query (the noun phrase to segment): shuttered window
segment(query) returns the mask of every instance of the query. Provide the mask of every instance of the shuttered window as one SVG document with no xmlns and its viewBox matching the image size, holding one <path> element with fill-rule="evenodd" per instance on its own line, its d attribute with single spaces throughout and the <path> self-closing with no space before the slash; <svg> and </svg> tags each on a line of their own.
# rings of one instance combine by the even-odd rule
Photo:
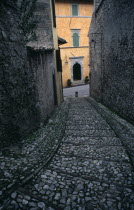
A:
<svg viewBox="0 0 134 210">
<path fill-rule="evenodd" d="M 79 37 L 78 33 L 73 33 L 73 47 L 79 47 Z"/>
<path fill-rule="evenodd" d="M 78 16 L 78 5 L 76 4 L 72 4 L 72 16 Z"/>
</svg>

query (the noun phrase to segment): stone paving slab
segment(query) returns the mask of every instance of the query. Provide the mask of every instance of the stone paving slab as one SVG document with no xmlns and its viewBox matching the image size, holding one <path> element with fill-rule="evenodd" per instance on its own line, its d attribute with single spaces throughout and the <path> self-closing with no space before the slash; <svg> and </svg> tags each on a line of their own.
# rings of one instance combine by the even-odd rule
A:
<svg viewBox="0 0 134 210">
<path fill-rule="evenodd" d="M 116 131 L 107 122 L 90 102 L 85 98 L 70 98 L 65 103 L 70 103 L 64 108 L 68 110 L 66 112 L 63 108 L 60 112 L 60 109 L 58 117 L 53 116 L 53 118 L 49 120 L 49 125 L 47 131 L 42 133 L 42 136 L 46 135 L 49 140 L 49 150 L 54 143 L 60 144 L 57 151 L 51 160 L 29 179 L 15 189 L 10 195 L 3 209 L 12 209 L 37 210 L 41 209 L 52 210 L 100 210 L 121 210 L 134 209 L 134 170 L 130 156 L 127 152 L 122 140 Z M 39 147 L 38 143 L 33 145 L 32 152 L 36 158 L 43 144 L 43 141 L 39 141 Z M 62 135 L 62 140 L 58 142 L 58 140 Z M 59 132 L 62 127 L 62 133 Z M 66 113 L 66 117 L 64 117 L 64 113 Z M 48 138 L 49 134 L 52 138 Z"/>
<path fill-rule="evenodd" d="M 119 185 L 125 185 L 131 187 L 134 185 L 134 174 L 132 171 L 132 167 L 130 163 L 119 162 L 113 162 L 101 160 L 83 159 L 82 158 L 61 156 L 56 155 L 50 165 L 50 167 L 54 170 L 61 171 L 59 172 L 72 174 L 75 176 L 80 176 L 87 179 L 92 180 L 97 180 L 101 182 L 112 183 Z"/>
<path fill-rule="evenodd" d="M 133 209 L 133 204 L 134 194 L 131 189 L 127 187 L 123 187 L 112 184 L 114 183 L 109 184 L 101 182 L 85 180 L 81 178 L 63 174 L 62 173 L 58 174 L 58 173 L 52 170 L 45 170 L 38 174 L 38 177 L 33 180 L 30 184 L 26 186 L 26 192 L 30 192 L 30 196 L 35 195 L 32 197 L 37 198 L 32 204 L 38 210 L 39 202 L 38 197 L 39 197 L 44 201 L 41 205 L 45 204 L 46 207 L 49 206 L 53 207 L 55 209 L 79 209 L 80 206 L 84 209 L 110 209 L 108 208 L 115 209 Z M 16 198 L 20 207 L 24 209 L 33 209 L 29 208 L 31 204 L 31 200 L 29 201 L 21 195 L 19 198 L 20 199 Z M 40 210 L 44 208 L 39 208 Z"/>
<path fill-rule="evenodd" d="M 13 189 L 22 183 L 25 182 L 25 179 L 33 174 L 40 168 L 50 159 L 56 150 L 62 138 L 64 133 L 66 120 L 68 112 L 68 102 L 66 102 L 63 104 L 54 112 L 47 125 L 39 129 L 39 131 L 35 133 L 34 134 L 33 136 L 23 140 L 18 144 L 14 145 L 12 145 L 9 147 L 2 148 L 0 152 L 0 208 L 8 197 L 8 192 L 12 191 Z"/>
<path fill-rule="evenodd" d="M 58 153 L 60 155 L 75 156 L 94 159 L 99 158 L 97 159 L 107 160 L 120 161 L 124 161 L 129 162 L 129 158 L 127 154 L 126 155 L 126 151 L 123 147 L 117 146 L 107 146 L 101 147 L 97 145 L 93 146 L 87 145 L 78 145 L 66 144 L 62 144 L 62 145 L 59 150 Z"/>
<path fill-rule="evenodd" d="M 134 168 L 134 125 L 131 124 L 114 113 L 112 112 L 107 108 L 101 104 L 96 102 L 96 101 L 91 98 L 86 98 L 86 99 L 93 108 L 103 117 L 110 126 L 116 133 L 120 138 L 122 142 L 122 143 L 126 148 L 130 158 L 131 158 L 131 160 Z"/>
<path fill-rule="evenodd" d="M 92 130 L 88 129 L 84 130 L 79 130 L 79 126 L 77 129 L 78 130 L 72 130 L 66 129 L 65 132 L 65 136 L 77 136 L 81 137 L 81 136 L 83 137 L 92 136 L 96 137 L 94 136 L 100 136 L 100 137 L 104 136 L 104 137 L 108 136 L 109 138 L 109 136 L 116 137 L 115 133 L 111 130 Z"/>
<path fill-rule="evenodd" d="M 87 119 L 86 119 L 82 121 L 81 120 L 79 121 L 75 121 L 71 120 L 73 121 L 68 120 L 66 125 L 70 127 L 73 127 L 71 126 L 75 127 L 79 125 L 79 127 L 82 126 L 80 127 L 84 126 L 88 126 L 89 128 L 90 129 L 94 129 L 92 130 L 97 129 L 101 129 L 99 130 L 103 129 L 101 130 L 107 129 L 111 129 L 109 125 L 104 121 L 101 120 L 101 123 L 98 124 L 98 121 L 94 120 L 93 121 L 89 120 L 87 122 Z"/>
<path fill-rule="evenodd" d="M 89 123 L 90 124 L 80 124 L 79 126 L 79 130 L 98 130 L 96 129 L 101 130 L 105 130 L 103 129 L 108 130 L 110 130 L 111 129 L 109 125 L 106 124 L 104 125 L 99 124 L 101 125 L 96 124 L 96 127 L 94 123 L 94 125 Z M 69 122 L 66 127 L 67 130 L 78 130 L 78 125 L 76 124 L 77 125 L 72 124 L 74 125 L 69 125 L 68 126 Z"/>
<path fill-rule="evenodd" d="M 122 144 L 119 138 L 115 137 L 83 137 L 67 136 L 69 137 L 64 137 L 63 141 L 65 142 L 63 143 L 67 143 L 69 144 L 73 143 L 74 145 L 78 145 L 82 144 L 82 145 L 86 144 L 93 145 L 98 144 L 96 145 L 105 146 L 107 145 L 111 146 L 109 145 L 114 146 L 122 146 Z"/>
<path fill-rule="evenodd" d="M 64 97 L 71 97 L 75 96 L 75 92 L 77 91 L 79 96 L 81 97 L 84 96 L 82 97 L 87 96 L 89 96 L 90 88 L 89 84 L 87 84 L 85 85 L 83 81 L 83 84 L 79 85 L 78 83 L 76 86 L 71 87 L 63 88 L 63 93 Z"/>
<path fill-rule="evenodd" d="M 69 120 L 70 120 L 74 122 L 74 120 L 77 124 L 77 121 L 84 121 L 85 123 L 85 119 L 86 117 L 83 113 L 83 115 L 79 113 L 79 115 L 71 115 L 71 114 L 68 116 Z M 86 121 L 90 122 L 94 121 L 98 122 L 96 121 L 100 121 L 101 124 L 101 121 L 104 122 L 101 117 L 102 116 L 93 116 L 95 115 L 92 116 L 91 114 L 90 118 L 87 118 Z"/>
</svg>

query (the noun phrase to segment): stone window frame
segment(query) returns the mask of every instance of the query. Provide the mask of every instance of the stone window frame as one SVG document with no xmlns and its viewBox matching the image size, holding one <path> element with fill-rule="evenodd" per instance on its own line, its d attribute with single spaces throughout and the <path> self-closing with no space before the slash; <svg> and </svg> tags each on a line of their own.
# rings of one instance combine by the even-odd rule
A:
<svg viewBox="0 0 134 210">
<path fill-rule="evenodd" d="M 79 15 L 79 4 L 75 3 L 72 3 L 71 6 L 71 17 L 78 17 Z M 77 5 L 78 13 L 78 15 L 73 15 L 73 5 Z"/>
<path fill-rule="evenodd" d="M 77 47 L 80 47 L 80 33 L 81 29 L 71 29 L 72 37 L 72 47 L 75 47 L 74 44 L 73 40 L 74 42 L 73 37 L 74 33 L 77 33 L 79 38 L 79 46 Z"/>
<path fill-rule="evenodd" d="M 70 65 L 71 77 L 71 81 L 73 82 L 77 82 L 73 80 L 73 68 L 74 64 L 78 63 L 79 65 L 80 63 L 81 69 L 81 80 L 79 81 L 84 81 L 84 65 L 83 64 L 84 56 L 80 56 L 76 57 L 69 57 L 70 61 Z"/>
</svg>

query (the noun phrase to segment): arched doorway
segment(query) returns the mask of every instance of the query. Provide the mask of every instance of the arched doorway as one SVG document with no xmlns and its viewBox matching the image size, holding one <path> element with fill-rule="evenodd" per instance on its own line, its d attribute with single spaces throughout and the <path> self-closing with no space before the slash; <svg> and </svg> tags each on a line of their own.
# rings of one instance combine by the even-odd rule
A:
<svg viewBox="0 0 134 210">
<path fill-rule="evenodd" d="M 73 79 L 74 81 L 81 80 L 81 65 L 79 63 L 75 63 L 73 66 Z"/>
</svg>

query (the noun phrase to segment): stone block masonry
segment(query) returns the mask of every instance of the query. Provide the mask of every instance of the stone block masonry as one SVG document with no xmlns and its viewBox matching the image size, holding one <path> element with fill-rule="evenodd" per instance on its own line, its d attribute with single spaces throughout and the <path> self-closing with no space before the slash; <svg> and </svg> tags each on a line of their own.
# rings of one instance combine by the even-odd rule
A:
<svg viewBox="0 0 134 210">
<path fill-rule="evenodd" d="M 37 26 L 37 37 L 38 39 L 36 43 L 30 42 L 26 50 L 26 43 L 24 43 L 24 36 L 20 27 L 20 15 L 19 10 L 16 3 L 12 1 L 8 0 L 9 1 L 0 1 L 0 95 L 0 125 L 0 146 L 15 142 L 24 136 L 27 135 L 37 128 L 47 120 L 51 113 L 54 109 L 56 102 L 56 92 L 54 76 L 56 71 L 55 64 L 54 53 L 53 49 L 54 49 L 53 37 L 50 2 L 48 2 L 38 1 L 37 9 L 36 14 L 39 13 L 40 15 L 40 21 Z M 43 12 L 39 6 L 42 2 L 42 8 L 44 9 Z"/>
<path fill-rule="evenodd" d="M 28 55 L 29 67 L 33 73 L 34 75 L 34 82 L 36 93 L 36 107 L 38 111 L 39 109 L 38 115 L 39 119 L 39 123 L 43 123 L 49 116 L 52 111 L 53 111 L 54 107 L 54 101 L 53 84 L 53 80 L 54 60 L 54 55 L 53 51 L 49 50 L 50 51 L 35 51 L 30 49 L 30 51 L 28 48 Z"/>
<path fill-rule="evenodd" d="M 134 44 L 133 40 L 134 28 L 134 1 L 120 0 L 119 1 L 113 0 L 103 0 L 97 8 L 94 13 L 90 30 L 90 41 L 91 63 L 91 96 L 97 100 L 101 102 L 110 108 L 130 121 L 134 121 L 134 63 L 133 52 L 134 54 Z"/>
<path fill-rule="evenodd" d="M 33 72 L 28 69 L 26 65 L 27 63 L 27 54 L 26 49 L 24 45 L 23 38 L 21 31 L 19 27 L 19 22 L 20 22 L 18 9 L 16 4 L 10 1 L 1 1 L 0 4 L 0 99 L 0 122 L 1 126 L 0 127 L 0 144 L 6 143 L 9 141 L 19 139 L 19 137 L 29 132 L 33 129 L 37 127 L 39 121 L 38 116 L 39 116 L 38 111 L 35 104 L 36 100 L 36 92 L 34 87 Z"/>
</svg>

